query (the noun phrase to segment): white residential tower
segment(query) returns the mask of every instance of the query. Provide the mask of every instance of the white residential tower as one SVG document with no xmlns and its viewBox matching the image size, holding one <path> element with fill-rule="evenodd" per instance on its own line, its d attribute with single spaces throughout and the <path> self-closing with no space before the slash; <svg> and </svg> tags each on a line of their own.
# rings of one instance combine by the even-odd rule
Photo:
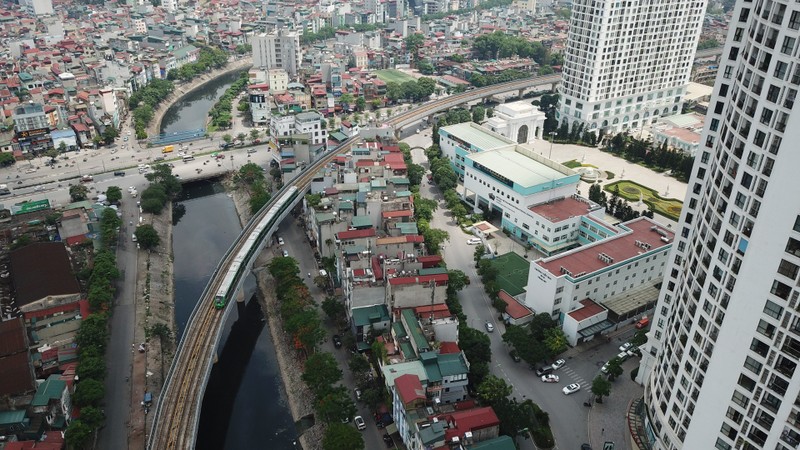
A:
<svg viewBox="0 0 800 450">
<path fill-rule="evenodd" d="M 641 127 L 661 116 L 680 112 L 683 97 L 688 82 L 706 6 L 706 0 L 689 0 L 673 1 L 651 0 L 615 1 L 607 0 L 573 0 L 560 89 L 559 123 L 583 123 L 587 130 L 606 133 Z"/>
<path fill-rule="evenodd" d="M 800 444 L 800 313 L 798 278 L 800 271 L 800 201 L 797 172 L 800 162 L 800 154 L 795 146 L 800 139 L 800 113 L 793 110 L 800 83 L 800 61 L 797 56 L 800 33 L 800 3 L 788 0 L 738 1 L 729 24 L 729 32 L 685 202 L 639 372 L 645 387 L 642 434 L 657 449 L 796 449 Z"/>
</svg>

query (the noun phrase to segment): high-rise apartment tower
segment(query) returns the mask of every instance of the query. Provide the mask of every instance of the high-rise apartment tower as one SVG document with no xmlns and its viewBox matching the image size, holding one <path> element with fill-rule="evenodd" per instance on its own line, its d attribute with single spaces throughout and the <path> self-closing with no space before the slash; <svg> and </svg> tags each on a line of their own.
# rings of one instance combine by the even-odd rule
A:
<svg viewBox="0 0 800 450">
<path fill-rule="evenodd" d="M 258 68 L 267 69 L 282 69 L 286 71 L 290 77 L 295 77 L 300 69 L 301 63 L 302 53 L 300 45 L 299 36 L 296 32 L 286 30 L 281 28 L 273 32 L 257 36 L 252 40 L 253 65 Z"/>
<path fill-rule="evenodd" d="M 625 1 L 597 0 L 573 0 L 560 89 L 559 123 L 583 123 L 586 130 L 605 133 L 637 128 L 652 122 L 660 116 L 679 113 L 689 78 L 706 6 L 706 0 L 639 0 Z"/>
<path fill-rule="evenodd" d="M 800 166 L 800 112 L 793 110 L 800 81 L 798 46 L 800 39 L 800 4 L 790 0 L 740 0 L 734 9 L 702 137 L 655 314 L 640 369 L 645 388 L 643 415 L 654 449 L 796 449 L 800 444 L 800 280 L 800 178 L 797 173 Z"/>
</svg>

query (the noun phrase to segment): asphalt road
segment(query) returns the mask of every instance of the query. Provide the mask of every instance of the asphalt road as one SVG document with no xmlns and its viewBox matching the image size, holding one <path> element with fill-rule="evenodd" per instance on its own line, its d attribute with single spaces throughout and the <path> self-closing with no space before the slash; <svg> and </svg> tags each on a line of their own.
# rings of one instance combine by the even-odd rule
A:
<svg viewBox="0 0 800 450">
<path fill-rule="evenodd" d="M 362 415 L 368 427 L 362 433 L 366 449 L 375 449 L 386 448 L 382 438 L 384 431 L 377 428 L 372 417 L 372 412 L 365 406 L 356 400 L 354 392 L 356 385 L 355 381 L 348 367 L 349 360 L 351 353 L 345 348 L 336 349 L 330 337 L 334 334 L 341 334 L 335 328 L 333 323 L 330 322 L 319 307 L 319 312 L 328 331 L 328 340 L 321 345 L 321 350 L 332 353 L 335 357 L 343 373 L 343 378 L 340 384 L 347 387 L 357 407 L 357 415 Z M 285 243 L 281 248 L 288 251 L 290 257 L 298 261 L 301 276 L 305 278 L 319 306 L 325 298 L 325 293 L 312 282 L 313 278 L 319 271 L 313 256 L 313 251 L 304 232 L 290 214 L 279 227 L 278 235 L 284 239 Z M 273 246 L 277 255 L 281 250 Z M 307 278 L 305 274 L 312 273 L 311 279 Z"/>
<path fill-rule="evenodd" d="M 436 199 L 440 204 L 432 222 L 433 227 L 448 231 L 451 239 L 443 245 L 443 252 L 448 268 L 462 270 L 470 277 L 471 281 L 459 294 L 463 310 L 467 317 L 469 326 L 486 332 L 485 323 L 490 320 L 496 331 L 488 334 L 491 340 L 492 358 L 491 373 L 506 380 L 514 389 L 512 395 L 519 401 L 531 399 L 550 415 L 550 423 L 558 449 L 577 449 L 588 440 L 588 408 L 582 404 L 588 399 L 591 382 L 605 362 L 618 354 L 618 344 L 607 344 L 568 360 L 565 366 L 555 372 L 560 378 L 559 383 L 543 383 L 524 362 L 515 363 L 509 354 L 509 348 L 501 341 L 505 326 L 484 291 L 473 262 L 474 247 L 466 243 L 470 236 L 462 232 L 455 224 L 445 206 L 440 191 L 425 181 L 420 189 L 424 197 Z M 430 145 L 429 130 L 425 130 L 404 141 L 413 146 L 426 147 Z M 580 383 L 581 391 L 567 396 L 562 393 L 562 387 L 572 383 Z M 411 154 L 415 162 L 427 167 L 427 161 L 422 150 L 414 149 Z"/>
</svg>

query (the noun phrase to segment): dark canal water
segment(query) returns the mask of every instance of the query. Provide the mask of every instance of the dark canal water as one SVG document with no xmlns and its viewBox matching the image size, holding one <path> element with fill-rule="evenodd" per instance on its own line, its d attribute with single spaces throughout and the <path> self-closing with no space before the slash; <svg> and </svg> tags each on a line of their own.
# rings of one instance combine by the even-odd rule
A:
<svg viewBox="0 0 800 450">
<path fill-rule="evenodd" d="M 223 335 L 219 353 L 219 361 L 214 367 L 205 393 L 197 440 L 197 450 L 249 448 L 293 449 L 296 433 L 284 390 L 268 325 L 257 301 L 251 298 L 242 316 L 236 311 L 230 312 L 228 321 L 223 327 Z M 185 185 L 181 197 L 177 199 L 174 210 L 173 249 L 175 273 L 175 310 L 178 335 L 182 334 L 189 317 L 217 264 L 241 230 L 233 202 L 218 183 L 200 182 Z M 251 276 L 248 280 L 251 288 L 254 283 Z"/>
<path fill-rule="evenodd" d="M 174 104 L 167 110 L 160 126 L 160 133 L 167 133 L 194 130 L 205 127 L 208 113 L 225 91 L 239 76 L 241 72 L 237 71 L 221 77 L 208 83 L 201 89 L 196 90 Z"/>
</svg>

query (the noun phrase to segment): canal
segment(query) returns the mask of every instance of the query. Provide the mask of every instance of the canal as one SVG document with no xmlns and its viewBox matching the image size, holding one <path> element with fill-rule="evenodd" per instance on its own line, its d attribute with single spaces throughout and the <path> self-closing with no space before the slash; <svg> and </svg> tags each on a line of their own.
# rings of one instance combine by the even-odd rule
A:
<svg viewBox="0 0 800 450">
<path fill-rule="evenodd" d="M 225 91 L 239 76 L 241 72 L 237 71 L 222 76 L 206 84 L 201 88 L 190 93 L 170 107 L 165 114 L 160 125 L 160 133 L 169 133 L 206 128 L 207 115 L 210 110 Z"/>
<path fill-rule="evenodd" d="M 257 301 L 254 297 L 248 303 L 241 320 L 238 311 L 231 311 L 228 322 L 224 324 L 218 363 L 214 366 L 204 398 L 196 449 L 250 448 L 293 449 L 296 438 L 296 431 L 286 397 L 269 328 Z M 173 240 L 176 334 L 182 334 L 189 317 L 218 262 L 241 231 L 239 220 L 232 200 L 219 182 L 205 181 L 185 185 L 173 208 Z M 192 94 L 196 99 L 183 101 L 181 108 L 171 107 L 163 123 L 170 127 L 199 128 L 208 110 L 237 75 L 227 77 L 227 83 L 212 83 Z M 197 122 L 188 122 L 183 114 L 192 114 Z M 202 105 L 204 113 L 199 115 L 197 111 Z M 250 276 L 248 282 L 255 284 Z"/>
</svg>

